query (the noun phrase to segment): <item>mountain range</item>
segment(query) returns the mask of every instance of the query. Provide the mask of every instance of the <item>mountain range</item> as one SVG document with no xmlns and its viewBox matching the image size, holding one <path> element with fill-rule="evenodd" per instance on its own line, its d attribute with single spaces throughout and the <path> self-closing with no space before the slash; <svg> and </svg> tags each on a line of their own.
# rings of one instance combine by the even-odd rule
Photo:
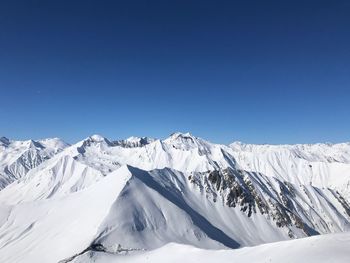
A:
<svg viewBox="0 0 350 263">
<path fill-rule="evenodd" d="M 331 144 L 327 143 L 287 145 L 257 145 L 238 142 L 226 145 L 212 143 L 187 133 L 174 133 L 164 140 L 142 137 L 133 137 L 123 140 L 110 140 L 99 135 L 94 135 L 71 145 L 57 138 L 40 140 L 16 141 L 0 137 L 0 262 L 125 262 L 142 262 L 142 255 L 153 258 L 152 262 L 164 260 L 163 255 L 177 250 L 183 253 L 196 253 L 209 258 L 221 258 L 225 260 L 236 257 L 242 262 L 259 262 L 249 260 L 242 251 L 254 251 L 256 258 L 266 250 L 283 249 L 288 253 L 288 243 L 303 247 L 319 241 L 323 244 L 329 242 L 350 244 L 350 185 L 350 143 Z M 350 259 L 344 251 L 345 245 L 339 248 L 340 261 Z M 278 261 L 283 253 L 271 258 Z M 329 252 L 324 244 L 325 256 Z"/>
</svg>

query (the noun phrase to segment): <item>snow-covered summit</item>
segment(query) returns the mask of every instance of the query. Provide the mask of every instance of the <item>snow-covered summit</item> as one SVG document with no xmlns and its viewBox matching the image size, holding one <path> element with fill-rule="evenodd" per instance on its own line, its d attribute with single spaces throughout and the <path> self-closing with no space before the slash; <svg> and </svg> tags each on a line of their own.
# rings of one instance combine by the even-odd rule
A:
<svg viewBox="0 0 350 263">
<path fill-rule="evenodd" d="M 88 137 L 77 143 L 72 145 L 72 146 L 78 150 L 78 152 L 83 153 L 81 154 L 85 153 L 86 149 L 92 147 L 98 147 L 100 150 L 113 146 L 113 143 L 111 142 L 106 138 L 100 135 L 95 134 Z"/>
<path fill-rule="evenodd" d="M 173 132 L 175 133 L 171 133 L 169 137 L 171 138 L 186 137 L 195 137 L 189 132 L 184 132 L 186 133 L 180 132 Z"/>
<path fill-rule="evenodd" d="M 195 144 L 195 142 L 199 139 L 191 134 L 192 133 L 186 132 L 188 133 L 174 132 L 176 133 L 172 133 L 169 137 L 162 141 L 169 143 L 175 143 L 190 144 Z"/>
<path fill-rule="evenodd" d="M 91 143 L 106 143 L 110 145 L 111 145 L 111 142 L 106 138 L 100 135 L 96 134 L 92 135 L 84 139 L 82 142 Z"/>
<path fill-rule="evenodd" d="M 123 147 L 127 148 L 142 147 L 151 143 L 155 141 L 156 139 L 151 138 L 147 137 L 138 137 L 132 136 L 128 138 L 123 140 L 118 140 L 113 142 L 114 145 Z"/>
<path fill-rule="evenodd" d="M 176 133 L 172 133 L 169 137 L 162 141 L 165 144 L 176 149 L 185 151 L 189 151 L 195 149 L 201 155 L 203 155 L 210 154 L 211 150 L 215 147 L 215 144 L 210 143 L 198 137 L 194 136 L 190 133 L 189 132 L 185 133 L 177 132 Z"/>
</svg>

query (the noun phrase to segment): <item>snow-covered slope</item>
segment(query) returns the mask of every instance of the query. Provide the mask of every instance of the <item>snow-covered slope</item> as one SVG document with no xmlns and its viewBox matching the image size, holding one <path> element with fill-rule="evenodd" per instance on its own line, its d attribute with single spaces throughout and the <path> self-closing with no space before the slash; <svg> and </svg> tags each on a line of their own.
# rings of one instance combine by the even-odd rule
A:
<svg viewBox="0 0 350 263">
<path fill-rule="evenodd" d="M 142 262 L 161 263 L 165 262 L 174 263 L 182 262 L 193 263 L 203 262 L 204 263 L 227 262 L 254 263 L 268 262 L 275 263 L 297 263 L 301 262 L 316 263 L 347 263 L 350 259 L 350 254 L 349 250 L 350 244 L 350 233 L 342 233 L 340 234 L 334 234 L 305 238 L 296 240 L 279 242 L 250 247 L 234 250 L 206 250 L 184 245 L 172 243 L 153 251 L 126 256 L 124 255 L 116 255 L 100 252 L 88 252 L 76 258 L 71 263 L 86 263 L 90 262 L 103 263 L 137 263 Z"/>
<path fill-rule="evenodd" d="M 100 172 L 76 161 L 70 156 L 60 154 L 60 155 L 54 157 L 45 163 L 45 165 L 39 166 L 31 170 L 23 177 L 19 180 L 11 184 L 0 192 L 0 196 L 1 204 L 11 205 L 38 200 L 47 199 L 52 197 L 61 196 L 79 191 L 95 183 L 103 177 Z"/>
<path fill-rule="evenodd" d="M 110 253 L 127 250 L 131 252 L 156 249 L 169 243 L 177 243 L 210 249 L 235 248 L 329 233 L 350 231 L 350 144 L 284 145 L 249 145 L 234 143 L 228 146 L 211 143 L 190 134 L 175 133 L 165 140 L 131 137 L 125 140 L 112 141 L 98 135 L 91 136 L 75 144 L 69 146 L 56 139 L 37 141 L 16 142 L 1 138 L 0 164 L 7 179 L 2 181 L 9 185 L 0 191 L 0 262 L 38 262 L 41 251 L 60 247 L 51 255 L 45 255 L 45 262 L 76 259 L 90 251 L 102 251 Z M 22 162 L 28 147 L 35 157 Z M 71 238 L 73 243 L 69 248 L 62 244 L 68 244 Z M 16 250 L 22 251 L 15 255 Z"/>
<path fill-rule="evenodd" d="M 136 168 L 125 166 L 115 171 L 125 173 L 125 170 L 132 175 L 128 183 L 114 203 L 108 215 L 103 223 L 100 227 L 101 234 L 95 242 L 102 245 L 108 250 L 112 249 L 117 243 L 124 247 L 135 249 L 151 249 L 159 247 L 170 242 L 175 242 L 194 245 L 209 248 L 219 248 L 224 246 L 208 234 L 208 228 L 212 226 L 207 222 L 192 208 L 187 205 L 182 196 L 179 188 L 186 188 L 181 184 L 186 183 L 183 179 L 179 179 L 169 176 L 169 171 L 154 171 L 150 173 Z M 170 180 L 174 183 L 173 188 L 167 188 L 162 185 Z M 163 177 L 160 181 L 156 180 L 157 176 Z"/>
<path fill-rule="evenodd" d="M 336 193 L 328 189 L 323 190 L 309 186 L 286 184 L 277 180 L 257 174 L 229 169 L 214 172 L 185 174 L 169 168 L 154 170 L 148 172 L 132 167 L 127 167 L 133 176 L 114 204 L 100 229 L 101 233 L 96 242 L 108 251 L 117 244 L 129 249 L 153 249 L 170 242 L 189 244 L 205 248 L 216 248 L 224 246 L 233 248 L 319 234 L 346 231 L 350 230 L 350 217 L 348 208 L 343 206 Z"/>
<path fill-rule="evenodd" d="M 57 138 L 47 139 L 35 141 L 34 140 L 22 141 L 13 141 L 8 139 L 4 137 L 0 137 L 0 190 L 5 187 L 9 184 L 25 175 L 29 170 L 37 166 L 43 162 L 49 159 L 56 154 L 61 151 L 69 145 Z"/>
<path fill-rule="evenodd" d="M 28 193 L 31 200 L 24 200 L 24 202 L 9 204 L 0 203 L 0 262 L 57 262 L 80 252 L 90 245 L 96 237 L 97 232 L 99 227 L 115 199 L 123 188 L 130 177 L 130 173 L 122 173 L 114 174 L 112 173 L 97 182 L 78 191 L 61 193 L 61 195 L 51 195 L 40 196 L 42 190 L 37 188 L 27 189 L 20 182 L 18 191 L 22 190 Z M 8 193 L 15 193 L 14 188 L 5 188 L 1 193 L 0 201 L 7 201 Z M 34 182 L 47 181 L 43 176 L 39 174 L 38 178 L 31 177 L 29 180 L 29 186 Z M 81 172 L 88 173 L 88 172 L 76 169 L 70 169 L 71 177 L 77 177 Z M 56 170 L 58 176 L 60 171 Z M 68 181 L 69 186 L 73 185 Z M 64 191 L 68 187 L 63 187 Z M 37 199 L 39 195 L 41 199 Z M 32 197 L 36 197 L 34 201 Z"/>
<path fill-rule="evenodd" d="M 230 145 L 234 152 L 232 154 L 242 169 L 250 171 L 259 172 L 263 174 L 296 184 L 311 185 L 322 188 L 330 188 L 335 189 L 342 193 L 349 201 L 350 197 L 350 143 L 332 144 L 296 145 L 254 145 L 238 143 L 237 142 Z"/>
<path fill-rule="evenodd" d="M 123 166 L 104 177 L 96 171 L 65 155 L 50 159 L 50 165 L 35 175 L 26 177 L 4 189 L 0 194 L 0 200 L 4 200 L 4 214 L 13 215 L 17 224 L 13 227 L 9 216 L 3 227 L 4 233 L 11 233 L 10 240 L 15 236 L 22 236 L 23 230 L 28 241 L 38 238 L 38 230 L 31 228 L 31 224 L 41 225 L 47 217 L 47 210 L 56 209 L 51 222 L 64 216 L 79 221 L 84 219 L 55 206 L 65 206 L 69 209 L 81 209 L 76 207 L 69 208 L 76 198 L 89 190 L 89 199 L 79 199 L 79 202 L 91 202 L 91 198 L 99 202 L 103 202 L 104 196 L 90 192 L 97 185 L 108 178 L 128 178 L 116 186 L 119 190 L 106 201 L 109 205 L 105 209 L 104 218 L 98 218 L 98 224 L 94 226 L 94 235 L 89 237 L 90 242 L 86 243 L 86 236 L 76 237 L 77 246 L 71 255 L 59 254 L 61 260 L 71 257 L 93 247 L 97 247 L 112 254 L 118 247 L 134 251 L 157 248 L 171 242 L 192 245 L 203 248 L 236 248 L 240 246 L 253 245 L 299 237 L 304 237 L 311 234 L 343 231 L 349 229 L 349 218 L 342 206 L 331 192 L 313 189 L 311 186 L 305 189 L 299 189 L 289 185 L 285 188 L 277 181 L 273 181 L 268 177 L 231 169 L 212 172 L 186 174 L 168 168 L 149 171 L 149 172 L 128 166 Z M 89 232 L 91 225 L 78 225 L 79 231 Z M 27 221 L 26 215 L 28 205 L 35 219 Z M 42 206 L 43 212 L 35 209 L 36 205 Z M 92 179 L 84 183 L 89 172 Z M 38 184 L 42 185 L 51 190 L 45 191 Z M 10 247 L 18 248 L 14 241 Z M 9 246 L 6 238 L 4 248 Z M 65 204 L 57 200 L 67 200 Z M 7 209 L 18 211 L 9 213 Z M 75 179 L 84 174 L 79 181 Z M 57 239 L 66 238 L 57 235 Z M 92 210 L 89 217 L 94 217 Z M 112 190 L 105 188 L 106 193 Z M 64 172 L 61 167 L 67 167 Z M 63 228 L 62 235 L 66 235 Z M 78 181 L 80 187 L 76 187 Z"/>
</svg>

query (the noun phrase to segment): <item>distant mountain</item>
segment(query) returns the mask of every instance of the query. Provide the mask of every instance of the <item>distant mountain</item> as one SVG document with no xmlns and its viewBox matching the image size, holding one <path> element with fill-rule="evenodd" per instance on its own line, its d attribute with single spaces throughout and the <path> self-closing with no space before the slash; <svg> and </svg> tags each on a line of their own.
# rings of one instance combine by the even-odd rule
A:
<svg viewBox="0 0 350 263">
<path fill-rule="evenodd" d="M 112 253 L 141 251 L 155 249 L 172 242 L 209 249 L 235 248 L 329 233 L 350 231 L 350 144 L 276 145 L 253 145 L 236 142 L 230 145 L 214 144 L 187 133 L 175 133 L 165 140 L 133 137 L 123 140 L 112 141 L 98 135 L 94 135 L 70 146 L 57 139 L 18 142 L 0 138 L 0 159 L 2 184 L 4 188 L 0 192 L 0 262 L 57 262 L 61 260 L 80 260 L 85 254 Z M 29 150 L 31 158 L 24 157 Z"/>
<path fill-rule="evenodd" d="M 48 139 L 35 141 L 34 140 L 20 141 L 12 141 L 5 137 L 0 137 L 0 190 L 5 187 L 9 184 L 19 179 L 25 175 L 29 170 L 39 165 L 67 147 L 69 145 L 61 140 L 57 138 Z"/>
<path fill-rule="evenodd" d="M 114 145 L 117 146 L 121 146 L 125 148 L 131 148 L 138 147 L 142 147 L 155 141 L 155 139 L 146 137 L 136 137 L 132 136 L 124 140 L 118 140 L 113 142 Z"/>
</svg>

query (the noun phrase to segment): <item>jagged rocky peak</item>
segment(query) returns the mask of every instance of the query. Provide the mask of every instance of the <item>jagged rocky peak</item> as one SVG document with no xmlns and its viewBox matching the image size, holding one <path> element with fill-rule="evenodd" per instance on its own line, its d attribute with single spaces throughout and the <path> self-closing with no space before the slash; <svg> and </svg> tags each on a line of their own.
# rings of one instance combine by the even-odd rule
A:
<svg viewBox="0 0 350 263">
<path fill-rule="evenodd" d="M 138 137 L 132 136 L 128 138 L 123 140 L 118 140 L 113 142 L 114 145 L 119 146 L 126 148 L 129 148 L 142 147 L 151 143 L 155 141 L 155 139 L 147 137 Z"/>
<path fill-rule="evenodd" d="M 2 136 L 1 138 L 0 136 L 0 145 L 7 146 L 10 144 L 10 140 L 6 137 Z"/>
</svg>

